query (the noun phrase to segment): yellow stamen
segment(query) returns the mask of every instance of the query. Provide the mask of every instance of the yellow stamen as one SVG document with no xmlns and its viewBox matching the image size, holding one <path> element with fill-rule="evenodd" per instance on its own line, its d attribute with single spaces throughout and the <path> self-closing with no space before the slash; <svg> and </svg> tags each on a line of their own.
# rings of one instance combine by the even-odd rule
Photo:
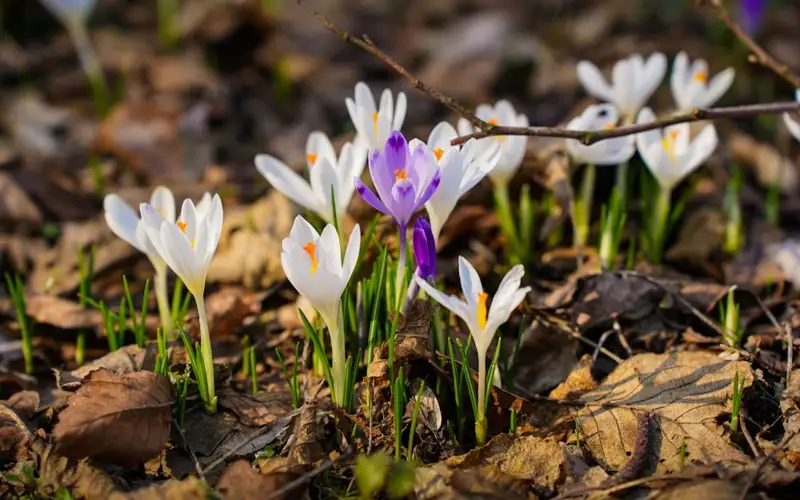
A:
<svg viewBox="0 0 800 500">
<path fill-rule="evenodd" d="M 317 161 L 318 155 L 313 153 L 310 153 L 306 155 L 307 162 L 312 166 L 315 165 L 316 161 Z"/>
<path fill-rule="evenodd" d="M 704 71 L 697 71 L 699 72 L 695 73 L 694 78 L 697 82 L 703 83 L 707 83 L 708 79 L 708 74 Z"/>
<path fill-rule="evenodd" d="M 404 167 L 403 169 L 395 169 L 394 172 L 395 178 L 395 182 L 397 182 L 401 180 L 407 180 L 407 171 Z"/>
<path fill-rule="evenodd" d="M 485 328 L 487 320 L 487 311 L 486 302 L 488 298 L 488 294 L 482 292 L 477 294 L 477 310 L 476 312 L 478 325 L 481 329 Z"/>
<path fill-rule="evenodd" d="M 378 112 L 373 112 L 371 118 L 372 116 L 373 128 L 375 133 L 377 134 L 378 128 Z"/>
<path fill-rule="evenodd" d="M 614 124 L 609 122 L 610 123 L 607 123 L 602 127 L 606 130 L 610 130 L 614 128 Z"/>
<path fill-rule="evenodd" d="M 674 129 L 669 132 L 662 140 L 663 146 L 668 155 L 670 162 L 673 162 L 675 157 L 675 143 L 677 139 L 680 134 L 680 130 Z"/>
<path fill-rule="evenodd" d="M 314 275 L 316 271 L 318 266 L 318 262 L 316 256 L 316 244 L 312 242 L 308 242 L 303 248 L 303 249 L 308 255 L 311 260 L 311 274 Z"/>
<path fill-rule="evenodd" d="M 441 158 L 444 152 L 444 150 L 440 148 L 437 148 L 433 150 L 433 154 L 434 154 L 438 162 Z"/>
<path fill-rule="evenodd" d="M 492 124 L 490 125 L 497 126 L 498 124 L 498 120 L 497 120 L 493 118 L 487 120 L 487 123 Z M 505 136 L 491 136 L 492 138 L 501 142 L 501 143 L 505 141 Z"/>
</svg>

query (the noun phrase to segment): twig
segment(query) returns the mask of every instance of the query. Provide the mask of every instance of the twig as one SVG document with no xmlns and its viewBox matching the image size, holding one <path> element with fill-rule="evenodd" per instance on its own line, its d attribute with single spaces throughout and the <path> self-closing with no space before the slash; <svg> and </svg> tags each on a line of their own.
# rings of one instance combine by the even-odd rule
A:
<svg viewBox="0 0 800 500">
<path fill-rule="evenodd" d="M 740 493 L 739 500 L 744 500 L 746 497 L 748 492 L 760 475 L 761 471 L 768 461 L 774 457 L 777 452 L 785 447 L 789 442 L 792 439 L 799 433 L 795 430 L 790 433 L 786 434 L 784 438 L 779 445 L 772 449 L 768 455 L 762 457 L 759 461 L 755 471 L 748 479 L 747 483 Z"/>
<path fill-rule="evenodd" d="M 796 88 L 800 88 L 800 79 L 790 69 L 787 65 L 780 62 L 773 57 L 753 40 L 732 18 L 721 0 L 708 0 L 715 16 L 727 26 L 739 40 L 747 46 L 752 52 L 751 60 L 770 70 Z"/>
<path fill-rule="evenodd" d="M 758 458 L 762 456 L 762 454 L 760 450 L 755 443 L 748 429 L 747 430 L 746 420 L 749 421 L 748 414 L 747 410 L 743 407 L 739 412 L 741 424 L 740 428 L 750 448 L 753 453 L 755 458 Z"/>
<path fill-rule="evenodd" d="M 182 440 L 184 450 L 186 451 L 192 461 L 194 465 L 199 478 L 203 481 L 205 481 L 205 477 L 204 472 L 199 463 L 195 454 L 191 448 L 189 444 L 183 431 L 175 418 L 173 418 L 172 422 L 175 429 L 176 429 Z"/>
<path fill-rule="evenodd" d="M 608 129 L 584 131 L 542 126 L 526 127 L 516 127 L 495 125 L 481 119 L 460 103 L 425 84 L 374 44 L 368 36 L 355 36 L 338 26 L 329 19 L 315 10 L 308 8 L 310 12 L 324 27 L 344 40 L 364 50 L 383 62 L 409 81 L 413 87 L 423 92 L 466 119 L 479 130 L 474 133 L 458 137 L 450 141 L 452 145 L 462 144 L 472 138 L 478 139 L 492 136 L 517 135 L 576 139 L 587 146 L 606 139 L 625 136 L 681 123 L 722 118 L 740 118 L 766 114 L 777 114 L 795 111 L 800 111 L 800 103 L 794 102 L 770 103 L 702 109 L 696 108 L 687 113 L 677 114 L 649 123 L 637 124 Z M 302 4 L 303 0 L 297 0 L 298 4 Z"/>
<path fill-rule="evenodd" d="M 328 471 L 340 461 L 350 458 L 355 453 L 352 447 L 346 451 L 335 460 L 326 459 L 322 464 L 280 488 L 272 492 L 263 499 L 268 500 L 278 498 L 283 498 L 286 494 L 291 492 L 314 479 L 315 477 Z"/>
</svg>

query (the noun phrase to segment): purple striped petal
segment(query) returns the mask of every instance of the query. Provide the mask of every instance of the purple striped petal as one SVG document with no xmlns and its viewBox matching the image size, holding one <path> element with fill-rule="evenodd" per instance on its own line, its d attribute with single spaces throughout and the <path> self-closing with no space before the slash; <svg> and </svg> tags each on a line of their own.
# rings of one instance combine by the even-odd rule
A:
<svg viewBox="0 0 800 500">
<path fill-rule="evenodd" d="M 356 190 L 361 198 L 374 209 L 387 215 L 393 215 L 382 201 L 376 196 L 374 192 L 370 189 L 359 179 L 355 177 L 354 181 Z"/>
</svg>

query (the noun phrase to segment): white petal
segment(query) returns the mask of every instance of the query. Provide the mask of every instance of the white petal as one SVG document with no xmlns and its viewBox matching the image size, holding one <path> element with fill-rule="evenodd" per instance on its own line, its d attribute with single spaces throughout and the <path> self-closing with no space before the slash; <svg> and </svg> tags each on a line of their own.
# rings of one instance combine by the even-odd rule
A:
<svg viewBox="0 0 800 500">
<path fill-rule="evenodd" d="M 468 120 L 464 118 L 460 118 L 457 123 L 457 129 L 459 136 L 463 136 L 468 135 L 474 132 L 474 128 Z"/>
<path fill-rule="evenodd" d="M 728 90 L 732 84 L 735 76 L 735 70 L 732 68 L 727 68 L 713 77 L 709 83 L 702 101 L 698 107 L 710 107 L 720 99 Z"/>
<path fill-rule="evenodd" d="M 426 281 L 415 275 L 415 279 L 422 290 L 430 297 L 438 303 L 462 319 L 469 325 L 475 325 L 476 312 L 469 308 L 470 306 L 454 296 L 445 294 L 433 287 Z"/>
<path fill-rule="evenodd" d="M 350 235 L 347 247 L 345 251 L 344 260 L 342 266 L 342 279 L 345 284 L 348 282 L 354 270 L 360 252 L 361 234 L 360 226 L 357 223 Z"/>
<path fill-rule="evenodd" d="M 117 194 L 109 194 L 104 199 L 104 216 L 107 224 L 113 233 L 141 252 L 147 253 L 147 249 L 142 245 L 136 235 L 136 229 L 139 222 L 139 218 L 133 210 Z"/>
<path fill-rule="evenodd" d="M 334 275 L 340 276 L 342 271 L 342 262 L 341 249 L 338 235 L 335 228 L 332 224 L 327 224 L 321 233 L 317 247 L 317 251 L 319 262 L 319 267 L 329 270 Z"/>
<path fill-rule="evenodd" d="M 690 145 L 684 161 L 680 165 L 681 179 L 687 176 L 708 160 L 718 145 L 718 139 L 715 128 L 712 124 L 705 126 L 701 132 L 693 139 Z"/>
<path fill-rule="evenodd" d="M 355 103 L 358 108 L 361 108 L 369 115 L 377 111 L 374 97 L 368 86 L 363 82 L 358 82 L 355 87 Z"/>
<path fill-rule="evenodd" d="M 640 106 L 644 104 L 652 95 L 662 82 L 666 72 L 667 66 L 667 61 L 666 57 L 663 53 L 657 52 L 650 56 L 644 66 L 644 75 L 641 76 L 641 85 Z"/>
<path fill-rule="evenodd" d="M 577 66 L 577 75 L 579 80 L 588 93 L 599 99 L 609 101 L 613 101 L 615 96 L 612 89 L 598 68 L 590 62 L 586 61 L 580 61 Z"/>
<path fill-rule="evenodd" d="M 159 186 L 154 189 L 150 199 L 150 203 L 169 222 L 175 222 L 176 218 L 175 207 L 175 200 L 171 190 L 163 186 Z"/>
<path fill-rule="evenodd" d="M 639 97 L 634 90 L 634 86 L 636 83 L 636 76 L 633 71 L 633 63 L 631 58 L 617 61 L 612 68 L 612 86 L 614 94 L 610 100 L 616 104 L 625 115 L 629 115 L 636 112 L 639 105 Z"/>
<path fill-rule="evenodd" d="M 797 140 L 800 141 L 800 123 L 787 113 L 783 114 L 783 120 L 792 136 Z"/>
<path fill-rule="evenodd" d="M 459 135 L 454 127 L 449 123 L 444 121 L 437 124 L 432 130 L 429 136 L 427 144 L 432 149 L 439 149 L 446 150 L 452 147 L 450 142 Z"/>
<path fill-rule="evenodd" d="M 483 288 L 478 273 L 470 263 L 463 257 L 459 255 L 459 273 L 462 290 L 467 304 L 469 304 L 472 309 L 477 302 L 478 298 L 478 294 L 483 293 Z"/>
<path fill-rule="evenodd" d="M 290 231 L 290 238 L 300 245 L 301 247 L 305 245 L 309 242 L 317 243 L 319 236 L 313 226 L 300 215 L 297 215 Z"/>
<path fill-rule="evenodd" d="M 320 131 L 315 131 L 308 135 L 306 143 L 306 155 L 317 155 L 317 161 L 326 159 L 333 165 L 337 165 L 337 159 L 334 147 L 327 135 Z"/>
<path fill-rule="evenodd" d="M 520 287 L 521 280 L 524 275 L 524 267 L 521 265 L 517 265 L 507 272 L 507 273 L 502 280 L 492 301 L 490 309 L 490 313 L 497 308 L 501 307 L 510 300 L 514 292 L 516 292 Z"/>
<path fill-rule="evenodd" d="M 203 293 L 205 281 L 205 270 L 203 264 L 199 262 L 193 249 L 184 234 L 174 224 L 162 223 L 160 230 L 160 239 L 163 243 L 164 252 L 162 255 L 169 266 L 181 279 L 193 295 L 198 295 Z"/>
<path fill-rule="evenodd" d="M 182 205 L 179 220 L 185 223 L 183 233 L 188 241 L 196 240 L 198 233 L 198 217 L 193 202 L 189 199 L 185 199 Z"/>
<path fill-rule="evenodd" d="M 317 199 L 308 183 L 300 176 L 278 159 L 266 154 L 260 154 L 255 157 L 255 163 L 258 170 L 267 180 L 271 185 L 295 203 L 316 212 L 322 212 L 325 206 Z"/>
<path fill-rule="evenodd" d="M 407 108 L 407 101 L 406 96 L 403 92 L 399 92 L 397 96 L 397 104 L 395 109 L 394 114 L 392 125 L 392 130 L 401 130 L 406 116 Z"/>
<path fill-rule="evenodd" d="M 670 87 L 674 98 L 677 103 L 684 91 L 687 80 L 687 74 L 689 61 L 686 52 L 682 51 L 675 58 L 672 71 L 670 78 Z"/>
<path fill-rule="evenodd" d="M 208 213 L 211 208 L 212 200 L 212 196 L 209 192 L 205 192 L 202 196 L 199 202 L 195 204 L 195 208 L 198 218 L 201 219 L 207 217 Z"/>
<path fill-rule="evenodd" d="M 324 211 L 318 211 L 319 215 L 328 222 L 332 222 L 333 218 L 331 190 L 336 189 L 339 184 L 339 179 L 336 171 L 333 165 L 326 159 L 321 159 L 311 169 L 310 176 L 311 188 L 314 195 L 315 199 L 320 200 L 320 205 L 324 207 Z M 338 193 L 335 193 L 337 204 L 339 203 L 338 197 Z"/>
</svg>

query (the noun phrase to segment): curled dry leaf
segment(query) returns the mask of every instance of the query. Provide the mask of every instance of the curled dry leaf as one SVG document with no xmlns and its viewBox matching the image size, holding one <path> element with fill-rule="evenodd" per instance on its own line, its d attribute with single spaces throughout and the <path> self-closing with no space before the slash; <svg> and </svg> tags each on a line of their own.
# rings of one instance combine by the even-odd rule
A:
<svg viewBox="0 0 800 500">
<path fill-rule="evenodd" d="M 12 408 L 5 404 L 0 404 L 0 464 L 11 464 L 24 459 L 28 451 L 27 443 L 31 438 L 31 433 L 26 425 Z"/>
<path fill-rule="evenodd" d="M 231 464 L 223 473 L 218 481 L 216 489 L 228 500 L 261 500 L 268 494 L 284 486 L 296 478 L 303 472 L 304 468 L 293 465 L 284 457 L 275 457 L 260 463 L 262 472 L 255 470 L 247 460 L 239 460 Z M 302 498 L 302 490 L 297 489 L 291 492 L 288 496 L 275 498 Z"/>
<path fill-rule="evenodd" d="M 752 384 L 753 376 L 749 362 L 728 362 L 708 352 L 677 352 L 666 354 L 638 354 L 619 365 L 599 387 L 579 399 L 585 406 L 574 415 L 586 444 L 600 465 L 608 469 L 620 470 L 628 461 L 636 440 L 637 417 L 644 412 L 655 413 L 660 431 L 652 444 L 660 458 L 658 469 L 661 473 L 680 470 L 679 446 L 685 441 L 688 460 L 702 462 L 743 459 L 747 457 L 730 443 L 718 421 L 728 410 L 728 401 L 731 397 L 734 374 L 738 372 L 748 388 Z"/>
<path fill-rule="evenodd" d="M 42 214 L 38 207 L 34 204 L 26 193 L 20 187 L 10 174 L 4 172 L 0 172 L 0 222 L 7 222 L 19 224 L 23 223 L 39 225 L 42 221 Z"/>
<path fill-rule="evenodd" d="M 160 374 L 143 371 L 120 375 L 102 369 L 90 373 L 76 394 L 71 398 L 68 408 L 59 414 L 59 421 L 54 428 L 53 437 L 57 452 L 67 457 L 100 457 L 114 463 L 127 464 L 141 463 L 159 454 L 169 438 L 172 417 L 171 412 L 174 399 L 174 389 L 169 379 Z"/>
<path fill-rule="evenodd" d="M 54 370 L 57 384 L 59 388 L 66 390 L 76 390 L 87 376 L 93 372 L 102 369 L 107 370 L 117 375 L 132 373 L 141 369 L 146 355 L 146 350 L 135 345 L 128 345 L 111 352 L 100 358 L 94 360 L 74 370 L 67 372 L 58 370 Z"/>
<path fill-rule="evenodd" d="M 259 427 L 269 424 L 291 411 L 291 397 L 288 392 L 262 392 L 256 395 L 242 394 L 225 387 L 219 394 L 219 406 L 235 413 L 241 423 L 248 426 Z"/>
</svg>

